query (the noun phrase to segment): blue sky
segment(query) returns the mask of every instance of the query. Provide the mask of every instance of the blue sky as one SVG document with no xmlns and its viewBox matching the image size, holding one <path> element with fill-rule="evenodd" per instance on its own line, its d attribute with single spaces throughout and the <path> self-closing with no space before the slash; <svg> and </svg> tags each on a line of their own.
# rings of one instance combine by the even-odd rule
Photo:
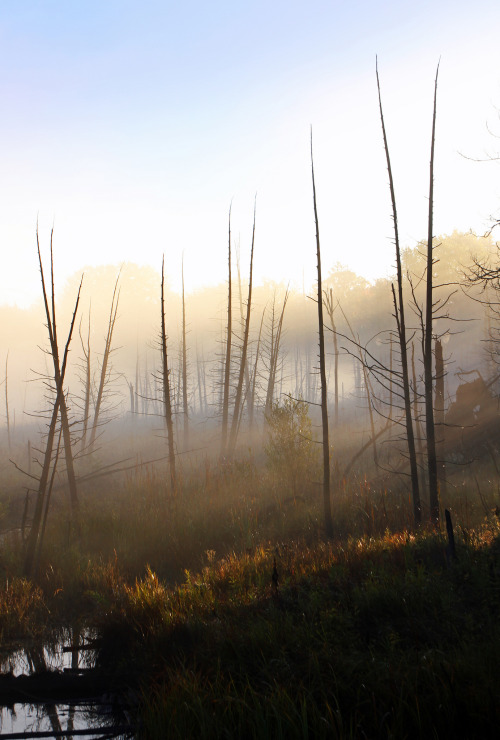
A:
<svg viewBox="0 0 500 740">
<path fill-rule="evenodd" d="M 188 289 L 225 280 L 228 207 L 233 198 L 233 232 L 240 239 L 243 270 L 247 263 L 254 196 L 257 192 L 256 277 L 312 286 L 315 268 L 309 156 L 309 125 L 313 129 L 323 255 L 326 270 L 339 261 L 371 279 L 390 273 L 392 262 L 390 206 L 376 97 L 375 57 L 378 53 L 385 113 L 394 167 L 403 243 L 413 246 L 425 233 L 432 96 L 436 63 L 441 56 L 438 108 L 435 233 L 484 228 L 489 214 L 499 207 L 500 173 L 496 164 L 477 164 L 461 158 L 459 152 L 474 157 L 495 149 L 495 141 L 487 134 L 486 122 L 495 130 L 500 99 L 500 5 L 496 2 L 295 2 L 84 2 L 4 0 L 0 3 L 0 246 L 4 257 L 0 280 L 0 301 L 28 305 L 39 293 L 35 248 L 36 219 L 45 248 L 54 223 L 56 268 L 59 282 L 83 265 L 128 261 L 160 267 L 163 251 L 171 285 L 178 287 L 183 253 Z"/>
</svg>

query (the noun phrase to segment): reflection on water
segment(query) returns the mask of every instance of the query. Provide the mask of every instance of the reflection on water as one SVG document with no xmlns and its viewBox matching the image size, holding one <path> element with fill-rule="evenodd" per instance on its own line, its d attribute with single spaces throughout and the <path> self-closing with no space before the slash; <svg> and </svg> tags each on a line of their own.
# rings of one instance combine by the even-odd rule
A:
<svg viewBox="0 0 500 740">
<path fill-rule="evenodd" d="M 96 728 L 109 728 L 127 724 L 125 717 L 119 718 L 111 710 L 110 706 L 88 703 L 51 705 L 43 704 L 27 704 L 17 703 L 12 707 L 0 707 L 0 735 L 7 735 L 13 733 L 53 732 L 58 733 L 65 732 L 64 737 L 69 739 L 74 731 Z M 90 733 L 85 737 L 98 738 L 104 734 L 108 737 L 125 738 L 132 738 L 131 734 L 120 733 L 113 736 L 111 729 L 107 729 L 103 732 Z"/>
<path fill-rule="evenodd" d="M 0 655 L 0 672 L 4 673 L 9 672 L 16 676 L 24 674 L 29 675 L 46 670 L 75 671 L 92 668 L 95 662 L 96 651 L 92 647 L 97 636 L 93 630 L 72 630 L 66 629 L 61 631 L 57 638 L 53 642 L 42 645 L 35 643 L 27 644 L 22 648 L 10 651 L 7 655 Z"/>
<path fill-rule="evenodd" d="M 17 733 L 32 733 L 49 732 L 58 737 L 71 738 L 74 731 L 90 730 L 84 737 L 95 738 L 101 737 L 130 738 L 134 735 L 130 733 L 114 732 L 112 728 L 129 726 L 130 722 L 129 714 L 122 707 L 118 708 L 108 699 L 95 697 L 89 700 L 54 704 L 38 702 L 34 703 L 18 703 L 8 706 L 2 706 L 2 697 L 0 697 L 0 735 L 7 735 Z M 30 644 L 0 656 L 0 671 L 14 676 L 43 674 L 46 670 L 76 675 L 91 670 L 95 663 L 96 651 L 94 647 L 96 635 L 93 631 L 76 628 L 62 631 L 52 644 Z M 97 728 L 105 730 L 100 732 L 91 730 Z"/>
</svg>

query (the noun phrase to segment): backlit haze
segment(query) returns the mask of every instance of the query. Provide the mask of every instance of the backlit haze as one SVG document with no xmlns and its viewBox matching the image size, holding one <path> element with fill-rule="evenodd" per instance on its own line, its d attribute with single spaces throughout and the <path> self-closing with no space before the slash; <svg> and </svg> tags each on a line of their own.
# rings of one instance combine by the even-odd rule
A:
<svg viewBox="0 0 500 740">
<path fill-rule="evenodd" d="M 396 184 L 402 245 L 413 246 L 426 235 L 428 176 L 433 86 L 437 63 L 440 58 L 435 179 L 435 234 L 487 229 L 489 214 L 498 213 L 500 182 L 497 162 L 474 163 L 460 155 L 481 159 L 500 148 L 487 129 L 500 133 L 496 106 L 500 106 L 500 4 L 486 1 L 354 2 L 168 2 L 4 0 L 0 6 L 0 225 L 0 302 L 28 306 L 40 296 L 34 234 L 38 217 L 42 249 L 47 250 L 52 224 L 58 284 L 85 265 L 134 263 L 160 268 L 164 252 L 169 285 L 179 290 L 183 252 L 187 290 L 226 280 L 228 207 L 233 201 L 233 235 L 241 245 L 242 269 L 246 275 L 254 197 L 257 192 L 255 279 L 283 281 L 310 291 L 316 268 L 309 156 L 310 125 L 313 129 L 321 238 L 325 273 L 339 261 L 370 280 L 389 274 L 393 265 L 392 224 L 376 91 L 375 58 L 378 54 L 384 109 Z"/>
</svg>

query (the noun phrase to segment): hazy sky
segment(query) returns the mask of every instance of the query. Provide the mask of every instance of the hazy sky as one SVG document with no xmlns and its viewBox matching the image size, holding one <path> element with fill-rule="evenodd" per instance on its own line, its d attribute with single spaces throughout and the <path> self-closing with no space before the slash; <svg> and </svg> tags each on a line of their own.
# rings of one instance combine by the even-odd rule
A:
<svg viewBox="0 0 500 740">
<path fill-rule="evenodd" d="M 309 154 L 309 128 L 312 123 L 324 270 L 340 262 L 371 279 L 389 273 L 393 260 L 391 212 L 376 95 L 375 57 L 377 53 L 396 184 L 402 242 L 411 246 L 426 235 L 428 173 L 433 85 L 437 62 L 441 56 L 438 98 L 435 233 L 485 228 L 489 214 L 500 208 L 500 165 L 471 162 L 460 156 L 480 157 L 500 146 L 487 132 L 486 123 L 500 135 L 496 107 L 500 105 L 500 4 L 498 0 L 338 1 L 254 0 L 250 2 L 88 0 L 1 0 L 0 5 L 0 245 L 0 301 L 28 305 L 40 292 L 35 249 L 35 229 L 38 216 L 43 249 L 48 248 L 50 228 L 54 223 L 56 268 L 59 281 L 84 265 L 128 261 L 160 267 L 164 251 L 170 284 L 179 286 L 181 255 L 184 250 L 187 289 L 222 281 L 226 278 L 227 212 L 233 198 L 233 234 L 241 239 L 242 270 L 246 273 L 254 196 L 257 192 L 255 276 L 312 286 L 316 269 Z"/>
</svg>

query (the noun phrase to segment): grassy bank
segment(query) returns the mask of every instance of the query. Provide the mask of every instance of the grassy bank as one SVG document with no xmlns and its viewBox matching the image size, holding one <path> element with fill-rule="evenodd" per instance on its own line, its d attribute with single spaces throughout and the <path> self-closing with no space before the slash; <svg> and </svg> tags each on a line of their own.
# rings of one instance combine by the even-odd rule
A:
<svg viewBox="0 0 500 740">
<path fill-rule="evenodd" d="M 161 470 L 138 468 L 117 484 L 87 490 L 82 500 L 82 528 L 78 539 L 68 531 L 64 499 L 59 500 L 50 517 L 38 574 L 31 580 L 22 579 L 22 543 L 18 534 L 4 540 L 0 554 L 0 637 L 3 645 L 47 638 L 63 626 L 87 625 L 98 630 L 102 638 L 98 665 L 118 684 L 128 683 L 135 688 L 144 737 L 346 738 L 495 737 L 499 721 L 500 603 L 500 527 L 494 508 L 496 491 L 481 480 L 452 488 L 443 503 L 453 512 L 458 559 L 451 563 L 446 553 L 446 535 L 423 529 L 417 533 L 410 532 L 411 506 L 405 487 L 371 481 L 368 475 L 336 480 L 335 507 L 336 537 L 325 542 L 322 529 L 320 493 L 309 468 L 287 484 L 283 472 L 257 463 L 250 454 L 232 462 L 205 462 L 184 479 L 181 496 L 167 497 Z"/>
<path fill-rule="evenodd" d="M 141 713 L 145 737 L 315 737 L 496 737 L 500 712 L 497 701 L 499 690 L 500 629 L 498 625 L 500 590 L 498 527 L 494 522 L 465 542 L 459 541 L 459 561 L 448 566 L 443 538 L 430 534 L 416 537 L 406 534 L 310 546 L 295 542 L 278 548 L 263 548 L 206 565 L 196 576 L 187 572 L 185 584 L 170 591 L 151 572 L 132 586 L 124 586 L 102 626 L 107 648 L 101 660 L 119 659 L 114 668 L 120 672 L 132 665 L 146 678 Z M 274 559 L 280 579 L 277 590 L 271 585 Z"/>
</svg>

